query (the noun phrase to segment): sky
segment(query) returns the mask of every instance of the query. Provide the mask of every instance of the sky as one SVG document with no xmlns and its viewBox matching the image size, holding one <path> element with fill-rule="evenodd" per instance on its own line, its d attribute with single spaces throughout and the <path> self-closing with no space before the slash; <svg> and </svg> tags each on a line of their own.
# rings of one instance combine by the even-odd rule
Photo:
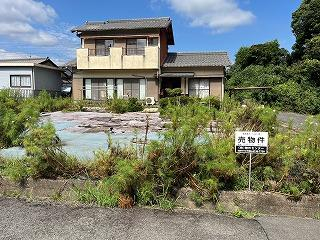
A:
<svg viewBox="0 0 320 240">
<path fill-rule="evenodd" d="M 49 57 L 59 64 L 74 59 L 76 49 L 80 47 L 80 40 L 69 30 L 87 21 L 103 21 L 109 19 L 121 19 L 159 17 L 172 17 L 175 45 L 170 47 L 169 51 L 183 52 L 210 51 L 227 51 L 233 61 L 238 50 L 241 46 L 247 46 L 277 39 L 283 47 L 290 51 L 295 39 L 291 30 L 291 14 L 301 5 L 301 0 L 166 0 L 120 0 L 114 1 L 104 0 L 0 0 L 0 59 L 9 58 L 34 57 Z"/>
</svg>

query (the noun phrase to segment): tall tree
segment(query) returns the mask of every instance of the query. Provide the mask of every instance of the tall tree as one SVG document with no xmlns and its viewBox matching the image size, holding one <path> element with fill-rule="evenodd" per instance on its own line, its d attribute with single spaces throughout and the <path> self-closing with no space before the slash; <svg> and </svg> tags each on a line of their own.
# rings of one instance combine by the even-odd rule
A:
<svg viewBox="0 0 320 240">
<path fill-rule="evenodd" d="M 271 64 L 276 65 L 286 64 L 288 59 L 289 54 L 287 50 L 283 48 L 280 48 L 279 42 L 276 40 L 268 42 L 261 44 L 253 45 L 249 47 L 241 47 L 236 56 L 235 65 L 241 69 L 244 69 L 250 65 L 254 65 L 267 66 Z"/>
<path fill-rule="evenodd" d="M 315 37 L 314 37 L 306 43 L 305 50 L 304 58 L 307 59 L 316 59 L 320 61 L 320 35 Z"/>
<path fill-rule="evenodd" d="M 296 42 L 293 47 L 293 59 L 297 61 L 301 59 L 305 53 L 306 44 L 314 37 L 318 36 L 320 33 L 320 0 L 303 0 L 303 1 L 299 8 L 293 13 L 292 18 L 292 24 L 291 24 L 293 32 L 296 38 Z"/>
</svg>

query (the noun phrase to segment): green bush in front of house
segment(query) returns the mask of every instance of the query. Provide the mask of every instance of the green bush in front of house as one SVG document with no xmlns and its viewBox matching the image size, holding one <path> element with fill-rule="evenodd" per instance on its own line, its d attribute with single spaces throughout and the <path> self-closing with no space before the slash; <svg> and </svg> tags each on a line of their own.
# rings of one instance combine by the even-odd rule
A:
<svg viewBox="0 0 320 240">
<path fill-rule="evenodd" d="M 108 103 L 107 109 L 108 109 L 115 113 L 135 112 L 138 112 L 143 110 L 143 106 L 141 102 L 136 98 L 122 99 L 115 98 L 115 99 L 110 100 L 109 105 Z"/>
</svg>

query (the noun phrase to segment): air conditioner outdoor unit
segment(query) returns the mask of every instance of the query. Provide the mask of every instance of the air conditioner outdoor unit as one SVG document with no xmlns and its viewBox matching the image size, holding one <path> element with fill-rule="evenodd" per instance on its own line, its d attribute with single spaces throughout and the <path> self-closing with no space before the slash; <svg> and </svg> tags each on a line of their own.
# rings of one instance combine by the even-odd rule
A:
<svg viewBox="0 0 320 240">
<path fill-rule="evenodd" d="M 154 105 L 155 103 L 155 98 L 153 97 L 146 97 L 146 105 Z"/>
</svg>

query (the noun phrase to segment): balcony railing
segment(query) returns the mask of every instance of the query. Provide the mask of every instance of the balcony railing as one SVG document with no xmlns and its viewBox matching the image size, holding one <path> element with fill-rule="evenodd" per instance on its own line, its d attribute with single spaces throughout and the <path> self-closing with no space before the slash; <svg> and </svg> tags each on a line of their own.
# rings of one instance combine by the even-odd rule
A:
<svg viewBox="0 0 320 240">
<path fill-rule="evenodd" d="M 82 48 L 77 50 L 77 68 L 80 69 L 159 69 L 159 57 L 160 55 L 158 47 L 130 47 L 126 48 L 118 47 L 111 47 L 109 48 L 102 48 L 94 49 Z"/>
<path fill-rule="evenodd" d="M 109 56 L 110 54 L 110 48 L 99 48 L 101 49 L 97 48 L 99 49 L 89 49 L 89 56 Z"/>
<path fill-rule="evenodd" d="M 122 48 L 122 55 L 145 55 L 145 47 L 130 47 L 128 48 Z M 100 48 L 96 49 L 89 49 L 89 56 L 109 56 L 110 54 L 110 48 Z"/>
<path fill-rule="evenodd" d="M 145 55 L 145 47 L 126 47 L 128 48 L 123 48 L 123 55 Z"/>
</svg>

